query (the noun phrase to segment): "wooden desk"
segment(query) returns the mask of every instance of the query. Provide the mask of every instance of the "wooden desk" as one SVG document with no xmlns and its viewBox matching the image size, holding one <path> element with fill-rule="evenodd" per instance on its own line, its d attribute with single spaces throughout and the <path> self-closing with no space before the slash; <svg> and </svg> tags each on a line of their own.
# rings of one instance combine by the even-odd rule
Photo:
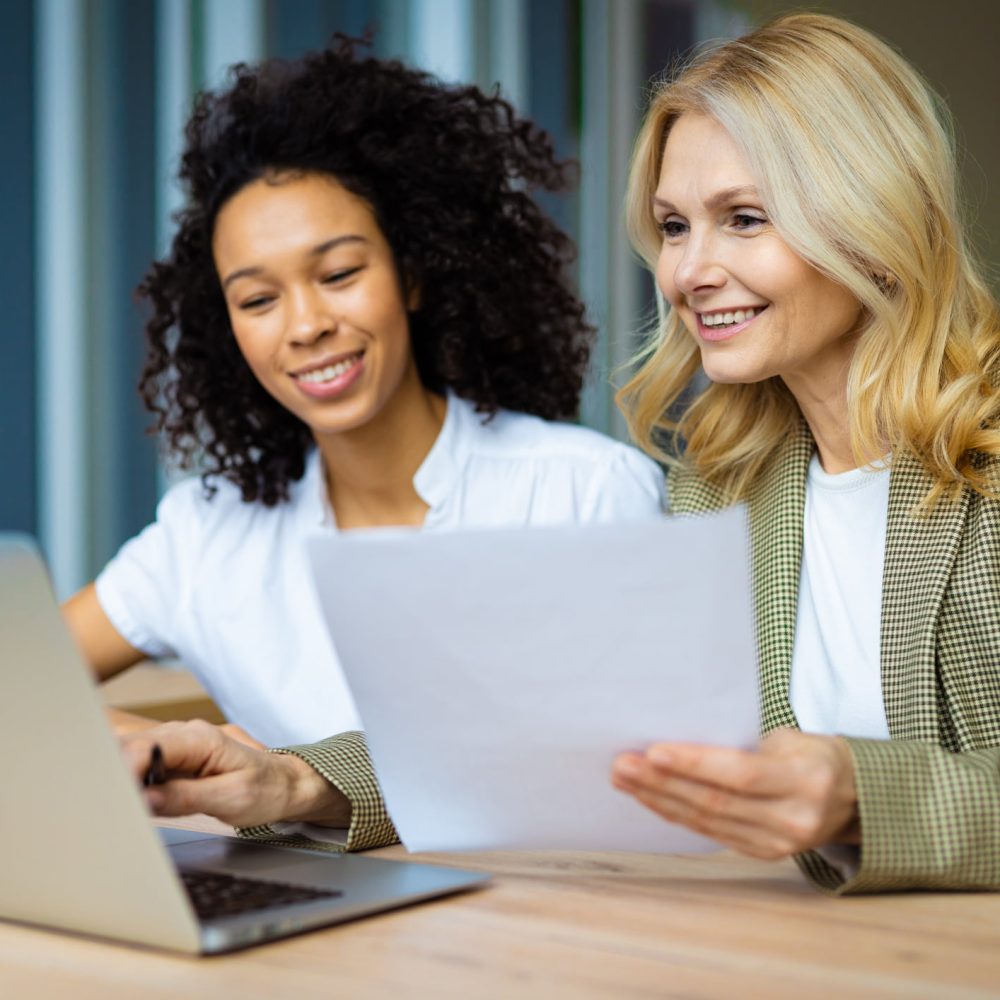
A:
<svg viewBox="0 0 1000 1000">
<path fill-rule="evenodd" d="M 425 855 L 422 860 L 489 870 L 497 874 L 491 887 L 222 957 L 194 960 L 0 922 L 0 996 L 5 1000 L 143 998 L 238 1000 L 257 998 L 492 998 L 736 998 L 899 997 L 955 1000 L 1000 996 L 1000 894 L 912 894 L 844 899 L 828 899 L 805 884 L 792 863 L 768 864 L 724 854 L 694 858 L 567 853 L 555 854 Z M 203 818 L 178 824 L 199 829 L 223 829 Z M 406 856 L 400 847 L 375 853 L 394 858 Z"/>
<path fill-rule="evenodd" d="M 227 721 L 204 689 L 190 672 L 180 667 L 171 668 L 144 661 L 100 685 L 100 689 L 106 705 L 161 721 L 200 718 L 215 724 Z"/>
</svg>

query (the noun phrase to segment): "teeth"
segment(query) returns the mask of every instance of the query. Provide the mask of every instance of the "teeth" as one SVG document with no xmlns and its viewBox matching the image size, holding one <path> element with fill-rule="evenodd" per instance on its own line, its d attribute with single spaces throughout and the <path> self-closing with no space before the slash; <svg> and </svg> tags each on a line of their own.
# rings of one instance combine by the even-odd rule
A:
<svg viewBox="0 0 1000 1000">
<path fill-rule="evenodd" d="M 710 314 L 701 314 L 701 322 L 708 327 L 715 327 L 726 326 L 741 323 L 753 318 L 762 311 L 762 307 L 756 307 L 751 309 L 722 312 Z"/>
<path fill-rule="evenodd" d="M 340 362 L 336 364 L 295 376 L 297 380 L 312 383 L 319 383 L 331 381 L 346 372 L 356 364 L 358 358 L 356 356 Z"/>
</svg>

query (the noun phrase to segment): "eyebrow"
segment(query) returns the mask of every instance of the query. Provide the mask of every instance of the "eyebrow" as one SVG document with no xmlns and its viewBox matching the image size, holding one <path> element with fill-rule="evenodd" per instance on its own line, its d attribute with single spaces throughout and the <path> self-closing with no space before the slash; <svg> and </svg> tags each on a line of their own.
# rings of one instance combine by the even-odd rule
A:
<svg viewBox="0 0 1000 1000">
<path fill-rule="evenodd" d="M 715 209 L 721 206 L 746 197 L 759 198 L 759 191 L 754 185 L 737 185 L 718 191 L 707 200 L 706 207 L 710 209 Z M 671 212 L 677 212 L 676 206 L 654 194 L 653 199 L 654 204 Z"/>
<path fill-rule="evenodd" d="M 334 248 L 344 244 L 355 243 L 369 243 L 365 237 L 357 234 L 346 234 L 325 241 L 311 248 L 307 253 L 312 257 L 319 257 Z M 233 282 L 241 278 L 258 276 L 265 270 L 259 266 L 249 266 L 232 272 L 221 282 L 223 290 L 227 289 Z"/>
</svg>

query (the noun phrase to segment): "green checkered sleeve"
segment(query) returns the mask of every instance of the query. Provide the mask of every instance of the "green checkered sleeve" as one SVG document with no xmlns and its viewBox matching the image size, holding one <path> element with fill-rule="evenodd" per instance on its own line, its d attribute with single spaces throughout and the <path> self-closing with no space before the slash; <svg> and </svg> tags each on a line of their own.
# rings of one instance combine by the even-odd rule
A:
<svg viewBox="0 0 1000 1000">
<path fill-rule="evenodd" d="M 349 731 L 313 744 L 272 749 L 274 753 L 293 754 L 306 762 L 343 794 L 351 803 L 351 818 L 346 840 L 342 845 L 312 840 L 300 834 L 283 835 L 266 825 L 237 829 L 240 836 L 288 846 L 307 847 L 335 851 L 357 851 L 386 846 L 398 842 L 398 836 L 386 809 L 370 758 L 364 734 Z"/>
<path fill-rule="evenodd" d="M 800 867 L 819 887 L 836 894 L 916 889 L 1000 889 L 1000 748 L 954 753 L 924 742 L 846 738 L 854 760 L 863 843 L 858 871 L 847 880 L 814 854 L 798 857 Z"/>
</svg>

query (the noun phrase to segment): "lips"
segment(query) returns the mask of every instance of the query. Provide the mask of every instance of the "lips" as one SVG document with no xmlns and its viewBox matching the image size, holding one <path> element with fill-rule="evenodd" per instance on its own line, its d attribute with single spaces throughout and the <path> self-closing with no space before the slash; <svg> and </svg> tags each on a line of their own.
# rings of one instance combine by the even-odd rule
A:
<svg viewBox="0 0 1000 1000">
<path fill-rule="evenodd" d="M 704 340 L 716 342 L 728 339 L 743 331 L 762 313 L 769 307 L 763 306 L 738 307 L 731 309 L 721 309 L 696 313 L 699 334 Z"/>
<path fill-rule="evenodd" d="M 294 372 L 289 373 L 300 391 L 312 398 L 326 399 L 338 396 L 349 388 L 360 376 L 364 369 L 364 360 L 365 352 L 361 350 L 350 354 L 321 359 Z"/>
<path fill-rule="evenodd" d="M 344 374 L 352 368 L 364 354 L 360 351 L 353 354 L 331 361 L 322 361 L 315 365 L 291 374 L 297 381 L 315 384 L 329 382 Z"/>
</svg>

